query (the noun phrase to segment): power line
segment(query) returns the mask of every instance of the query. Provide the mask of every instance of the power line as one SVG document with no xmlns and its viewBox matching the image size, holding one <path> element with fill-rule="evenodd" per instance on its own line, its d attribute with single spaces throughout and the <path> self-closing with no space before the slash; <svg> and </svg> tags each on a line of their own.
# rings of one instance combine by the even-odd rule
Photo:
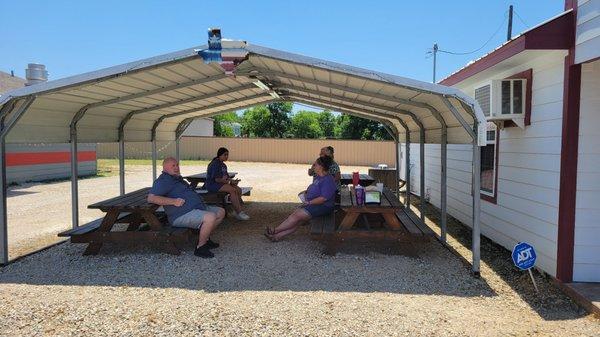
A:
<svg viewBox="0 0 600 337">
<path fill-rule="evenodd" d="M 472 51 L 466 52 L 455 52 L 439 49 L 438 48 L 438 52 L 442 52 L 447 54 L 456 55 L 467 55 L 472 54 L 478 52 L 488 45 L 499 32 L 503 27 L 507 19 L 507 14 L 505 11 L 504 16 L 504 18 L 501 23 L 496 30 L 484 44 L 480 47 Z"/>
<path fill-rule="evenodd" d="M 522 18 L 518 13 L 519 12 L 515 11 L 514 12 L 521 22 L 528 28 L 529 28 L 529 26 Z"/>
</svg>

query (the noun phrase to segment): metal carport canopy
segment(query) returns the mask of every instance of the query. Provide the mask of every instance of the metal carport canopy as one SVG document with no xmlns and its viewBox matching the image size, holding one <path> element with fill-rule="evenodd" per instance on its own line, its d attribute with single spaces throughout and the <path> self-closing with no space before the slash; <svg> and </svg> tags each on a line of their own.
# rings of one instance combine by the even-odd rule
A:
<svg viewBox="0 0 600 337">
<path fill-rule="evenodd" d="M 233 75 L 219 62 L 204 62 L 198 51 L 207 50 L 208 46 L 202 46 L 14 90 L 0 97 L 1 141 L 7 143 L 71 143 L 76 155 L 76 142 L 121 142 L 121 165 L 124 166 L 123 145 L 124 141 L 170 141 L 178 139 L 191 120 L 276 101 L 298 101 L 380 121 L 395 135 L 396 142 L 408 143 L 418 139 L 421 144 L 421 191 L 424 186 L 424 143 L 442 143 L 442 185 L 443 237 L 445 241 L 445 189 L 446 143 L 473 143 L 473 172 L 479 172 L 479 151 L 476 146 L 485 144 L 485 117 L 475 100 L 455 88 L 429 83 L 253 45 L 242 41 L 223 41 L 221 52 L 225 61 L 227 54 L 236 60 Z M 474 228 L 479 226 L 479 188 L 474 188 Z M 479 187 L 479 174 L 473 174 L 473 186 Z M 76 207 L 77 183 L 75 177 L 73 193 Z M 124 193 L 124 173 L 122 172 L 121 193 Z M 5 172 L 4 151 L 0 167 Z M 7 219 L 4 205 L 0 219 Z M 78 222 L 74 209 L 74 226 Z M 75 173 L 78 165 L 72 165 Z"/>
</svg>

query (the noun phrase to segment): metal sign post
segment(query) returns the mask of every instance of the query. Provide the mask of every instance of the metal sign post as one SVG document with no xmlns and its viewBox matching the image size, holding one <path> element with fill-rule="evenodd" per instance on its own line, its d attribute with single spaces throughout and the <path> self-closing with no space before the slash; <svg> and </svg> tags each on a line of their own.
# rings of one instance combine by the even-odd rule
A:
<svg viewBox="0 0 600 337">
<path fill-rule="evenodd" d="M 531 270 L 534 266 L 537 257 L 535 252 L 534 247 L 527 243 L 522 242 L 517 244 L 514 248 L 512 252 L 512 258 L 513 262 L 519 269 L 523 270 L 527 270 L 529 274 L 537 294 L 539 291 Z"/>
</svg>

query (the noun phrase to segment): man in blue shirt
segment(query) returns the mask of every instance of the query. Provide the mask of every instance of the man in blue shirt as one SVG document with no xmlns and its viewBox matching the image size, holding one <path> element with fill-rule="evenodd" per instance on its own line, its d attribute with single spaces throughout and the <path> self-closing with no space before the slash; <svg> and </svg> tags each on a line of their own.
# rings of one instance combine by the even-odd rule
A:
<svg viewBox="0 0 600 337">
<path fill-rule="evenodd" d="M 170 156 L 163 161 L 163 172 L 154 182 L 148 196 L 148 202 L 163 206 L 169 221 L 174 227 L 185 227 L 199 229 L 199 239 L 194 254 L 204 258 L 211 258 L 215 255 L 209 250 L 220 245 L 210 240 L 210 235 L 217 225 L 221 223 L 225 215 L 225 209 L 214 206 L 207 206 L 202 199 L 188 183 L 184 181 L 180 174 L 179 162 Z"/>
</svg>

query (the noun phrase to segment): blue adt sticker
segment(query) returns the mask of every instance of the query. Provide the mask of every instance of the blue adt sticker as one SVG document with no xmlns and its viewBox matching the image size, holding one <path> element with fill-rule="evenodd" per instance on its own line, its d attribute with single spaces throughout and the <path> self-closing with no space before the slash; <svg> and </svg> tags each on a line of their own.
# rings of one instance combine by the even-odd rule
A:
<svg viewBox="0 0 600 337">
<path fill-rule="evenodd" d="M 518 243 L 514 248 L 512 252 L 512 258 L 515 265 L 522 270 L 526 270 L 532 268 L 535 264 L 536 258 L 536 254 L 533 246 L 527 243 Z"/>
</svg>

